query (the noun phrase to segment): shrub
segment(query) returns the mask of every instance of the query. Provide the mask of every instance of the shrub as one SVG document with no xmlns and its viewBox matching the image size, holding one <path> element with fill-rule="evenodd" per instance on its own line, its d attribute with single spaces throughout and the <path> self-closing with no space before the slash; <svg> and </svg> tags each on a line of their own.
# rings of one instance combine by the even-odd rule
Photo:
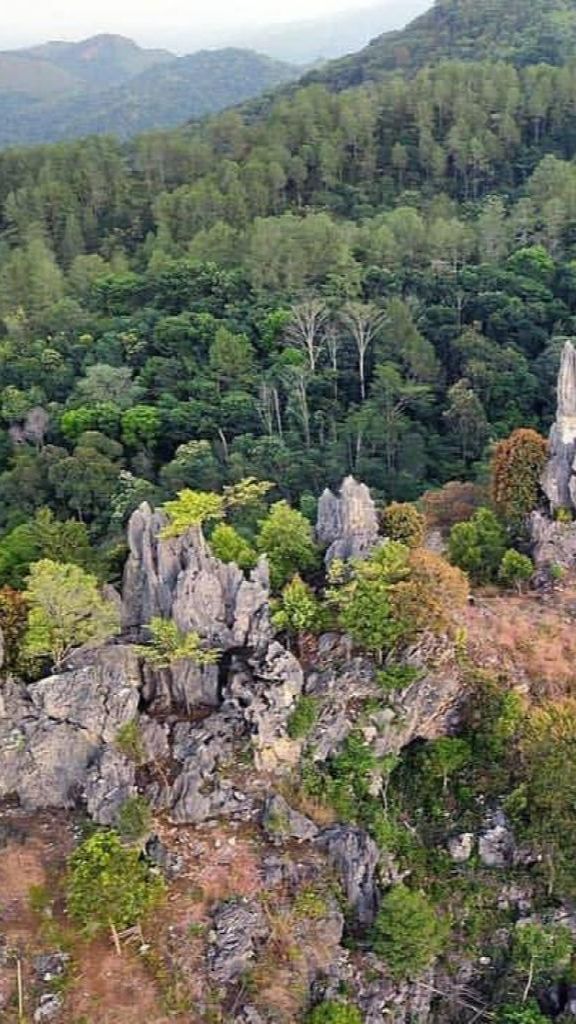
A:
<svg viewBox="0 0 576 1024">
<path fill-rule="evenodd" d="M 497 445 L 493 457 L 491 470 L 493 502 L 498 514 L 507 522 L 518 529 L 527 515 L 536 508 L 539 499 L 540 481 L 548 453 L 548 442 L 533 429 L 518 429 Z"/>
<path fill-rule="evenodd" d="M 139 765 L 142 764 L 145 758 L 145 753 L 138 720 L 134 720 L 127 722 L 119 728 L 115 738 L 115 743 L 117 747 L 125 756 Z"/>
<path fill-rule="evenodd" d="M 472 755 L 471 748 L 465 740 L 449 737 L 442 737 L 428 744 L 425 756 L 426 767 L 431 776 L 442 780 L 443 790 L 447 789 L 450 776 L 461 770 L 470 762 Z"/>
<path fill-rule="evenodd" d="M 521 1006 L 509 1005 L 502 1007 L 497 1016 L 497 1024 L 549 1024 L 550 1018 L 542 1015 L 536 1003 L 531 1002 Z"/>
<path fill-rule="evenodd" d="M 408 579 L 400 582 L 394 587 L 392 597 L 392 611 L 396 618 L 405 623 L 408 635 L 414 636 L 425 630 L 440 634 L 446 631 L 453 622 L 457 612 L 466 606 L 469 594 L 469 585 L 465 574 L 458 568 L 451 565 L 438 555 L 424 549 L 417 549 L 410 552 L 409 563 L 410 574 Z"/>
<path fill-rule="evenodd" d="M 498 576 L 501 583 L 505 585 L 514 587 L 521 593 L 524 584 L 528 583 L 534 572 L 534 565 L 529 557 L 513 549 L 509 549 L 504 555 L 501 564 Z"/>
<path fill-rule="evenodd" d="M 442 949 L 446 934 L 446 926 L 431 903 L 422 893 L 411 890 L 402 884 L 393 887 L 384 896 L 372 930 L 372 942 L 375 952 L 384 959 L 391 974 L 399 979 L 416 977 L 432 962 Z"/>
<path fill-rule="evenodd" d="M 285 501 L 279 501 L 272 506 L 266 518 L 260 522 L 260 528 L 257 540 L 258 550 L 268 556 L 272 586 L 275 590 L 279 590 L 296 574 L 314 569 L 319 563 L 319 551 L 314 541 L 312 527 L 308 519 L 300 512 L 294 509 Z"/>
<path fill-rule="evenodd" d="M 409 547 L 418 547 L 423 543 L 426 523 L 424 515 L 420 513 L 414 504 L 406 502 L 404 503 L 394 502 L 384 508 L 380 516 L 380 522 L 382 533 L 388 538 L 404 544 Z"/>
<path fill-rule="evenodd" d="M 517 925 L 514 935 L 512 958 L 516 966 L 527 978 L 525 993 L 527 995 L 533 983 L 540 981 L 550 981 L 563 975 L 569 967 L 574 950 L 574 944 L 570 930 L 566 926 L 558 925 L 546 927 L 537 923 L 530 923 L 523 925 Z"/>
<path fill-rule="evenodd" d="M 481 488 L 476 484 L 457 481 L 450 481 L 438 490 L 426 491 L 421 500 L 421 505 L 427 524 L 431 528 L 439 529 L 443 532 L 448 532 L 456 523 L 468 521 L 481 506 L 485 500 L 485 496 Z"/>
<path fill-rule="evenodd" d="M 287 729 L 289 736 L 293 739 L 297 739 L 304 738 L 312 729 L 318 717 L 318 705 L 316 699 L 310 696 L 301 696 L 298 700 L 296 706 L 289 719 Z"/>
<path fill-rule="evenodd" d="M 117 829 L 121 837 L 126 841 L 136 843 L 149 835 L 151 830 L 152 818 L 150 806 L 142 796 L 133 796 L 124 801 L 119 810 L 117 822 Z"/>
<path fill-rule="evenodd" d="M 219 654 L 217 650 L 203 648 L 199 635 L 195 632 L 186 633 L 180 630 L 173 621 L 155 617 L 149 622 L 150 644 L 136 648 L 145 660 L 157 668 L 164 668 L 179 660 L 190 660 L 199 665 L 213 664 L 218 660 Z"/>
<path fill-rule="evenodd" d="M 321 607 L 310 587 L 297 574 L 284 588 L 280 599 L 277 603 L 272 619 L 273 623 L 276 627 L 296 636 L 305 632 L 313 632 L 320 627 L 322 620 Z"/>
<path fill-rule="evenodd" d="M 324 1002 L 313 1009 L 307 1017 L 307 1024 L 362 1024 L 362 1017 L 359 1010 L 351 1004 L 329 1000 Z"/>
<path fill-rule="evenodd" d="M 91 933 L 111 927 L 123 929 L 136 923 L 141 917 L 161 900 L 164 890 L 163 881 L 149 867 L 136 850 L 123 845 L 118 835 L 112 830 L 96 832 L 82 843 L 72 855 L 67 888 L 67 904 L 70 916 Z"/>
<path fill-rule="evenodd" d="M 468 574 L 470 578 L 478 582 L 488 582 L 496 579 L 506 548 L 506 539 L 504 529 L 492 511 L 487 508 L 482 508 L 477 511 L 469 522 L 456 524 L 451 531 L 449 541 L 449 553 L 450 561 Z"/>
<path fill-rule="evenodd" d="M 226 563 L 235 563 L 240 569 L 247 570 L 253 568 L 257 560 L 256 553 L 249 543 L 231 525 L 224 523 L 219 523 L 215 528 L 210 537 L 210 546 L 215 557 Z"/>
<path fill-rule="evenodd" d="M 1 587 L 0 592 L 0 629 L 4 644 L 3 656 L 4 660 L 3 667 L 9 671 L 14 671 L 18 666 L 23 641 L 27 623 L 28 609 L 26 599 L 22 593 L 9 587 Z"/>
</svg>

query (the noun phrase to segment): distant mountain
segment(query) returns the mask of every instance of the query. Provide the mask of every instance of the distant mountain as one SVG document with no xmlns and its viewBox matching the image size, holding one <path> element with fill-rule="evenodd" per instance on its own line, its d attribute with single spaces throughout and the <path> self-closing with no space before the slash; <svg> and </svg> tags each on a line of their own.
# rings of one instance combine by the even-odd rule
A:
<svg viewBox="0 0 576 1024">
<path fill-rule="evenodd" d="M 143 50 L 129 40 L 115 36 L 99 36 L 78 44 L 51 43 L 25 51 L 0 54 L 0 145 L 49 142 L 91 134 L 116 134 L 124 138 L 143 131 L 173 126 L 246 100 L 298 77 L 300 71 L 295 67 L 247 50 L 233 48 L 199 52 L 178 59 L 165 51 Z"/>
<path fill-rule="evenodd" d="M 428 8 L 431 0 L 382 0 L 377 5 L 350 11 L 345 11 L 326 17 L 269 26 L 236 36 L 238 44 L 249 47 L 277 59 L 308 66 L 320 60 L 333 59 L 356 50 L 367 44 L 370 39 L 386 31 L 403 27 L 408 21 Z"/>
<path fill-rule="evenodd" d="M 77 43 L 51 42 L 26 49 L 0 52 L 0 94 L 11 93 L 40 100 L 49 97 L 76 93 L 90 87 L 102 89 L 121 84 L 155 65 L 174 60 L 174 55 L 167 51 L 142 49 L 132 41 L 121 36 L 111 35 L 99 35 Z"/>
<path fill-rule="evenodd" d="M 403 30 L 384 33 L 359 52 L 331 63 L 325 67 L 309 74 L 306 81 L 320 81 L 332 88 L 346 88 L 397 70 L 410 72 L 443 59 L 478 60 L 505 60 L 520 66 L 544 62 L 559 65 L 569 60 L 576 50 L 576 0 L 436 0 L 433 8 L 414 20 Z"/>
</svg>

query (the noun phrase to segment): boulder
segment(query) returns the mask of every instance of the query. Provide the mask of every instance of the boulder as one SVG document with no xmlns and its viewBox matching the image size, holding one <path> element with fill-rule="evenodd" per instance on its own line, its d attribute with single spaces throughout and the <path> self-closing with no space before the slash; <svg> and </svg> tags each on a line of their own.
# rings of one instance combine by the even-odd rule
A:
<svg viewBox="0 0 576 1024">
<path fill-rule="evenodd" d="M 464 863 L 468 861 L 472 855 L 474 847 L 474 837 L 473 833 L 462 833 L 452 837 L 448 842 L 448 849 L 450 856 L 455 863 Z"/>
<path fill-rule="evenodd" d="M 375 876 L 380 857 L 377 845 L 363 829 L 345 825 L 336 825 L 325 829 L 320 833 L 316 841 L 319 848 L 326 852 L 329 860 L 339 877 L 352 915 L 356 923 L 362 927 L 369 927 L 373 924 L 378 908 L 378 895 Z"/>
<path fill-rule="evenodd" d="M 337 497 L 329 488 L 324 491 L 319 500 L 316 529 L 316 538 L 320 544 L 327 547 L 325 558 L 327 566 L 335 559 L 347 559 L 367 557 L 380 541 L 377 512 L 368 488 L 350 476 L 344 479 Z"/>
<path fill-rule="evenodd" d="M 541 512 L 535 511 L 530 518 L 530 527 L 533 550 L 532 551 L 534 561 L 538 569 L 545 569 L 551 566 L 558 566 L 566 570 L 574 569 L 576 565 L 576 522 L 563 522 L 552 519 Z"/>
<path fill-rule="evenodd" d="M 268 935 L 268 926 L 262 908 L 255 900 L 240 899 L 219 904 L 214 914 L 213 928 L 208 955 L 209 970 L 214 980 L 223 985 L 229 984 L 246 972 L 254 957 L 257 946 Z"/>
<path fill-rule="evenodd" d="M 488 826 L 479 838 L 478 845 L 479 856 L 483 865 L 490 868 L 503 868 L 512 864 L 515 850 L 515 843 L 513 834 L 509 827 L 505 817 L 501 812 L 498 812 L 487 822 Z"/>
<path fill-rule="evenodd" d="M 6 683 L 0 701 L 0 796 L 16 795 L 26 809 L 53 807 L 71 808 L 85 796 L 95 819 L 106 823 L 112 820 L 122 799 L 133 792 L 134 768 L 114 746 L 120 728 L 137 718 L 139 699 L 139 659 L 131 647 L 111 646 L 97 650 L 77 652 L 70 662 L 70 670 L 48 677 L 26 688 L 15 683 Z"/>
<path fill-rule="evenodd" d="M 310 841 L 318 835 L 318 828 L 312 820 L 292 808 L 280 794 L 273 794 L 265 800 L 262 816 L 262 824 L 264 830 L 270 839 L 277 842 L 291 838 L 301 841 Z"/>
</svg>

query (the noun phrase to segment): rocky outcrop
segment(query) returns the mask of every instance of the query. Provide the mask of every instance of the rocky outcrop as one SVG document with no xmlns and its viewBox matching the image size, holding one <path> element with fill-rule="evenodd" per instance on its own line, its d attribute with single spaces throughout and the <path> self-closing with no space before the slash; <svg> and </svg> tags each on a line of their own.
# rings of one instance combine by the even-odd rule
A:
<svg viewBox="0 0 576 1024">
<path fill-rule="evenodd" d="M 265 939 L 268 933 L 268 926 L 261 905 L 253 900 L 235 900 L 218 905 L 214 915 L 212 936 L 208 956 L 210 972 L 215 981 L 223 985 L 227 985 L 244 974 L 252 962 L 258 943 Z"/>
<path fill-rule="evenodd" d="M 544 569 L 551 566 L 557 566 L 563 569 L 568 570 L 576 568 L 576 524 L 569 522 L 562 522 L 553 519 L 541 512 L 537 511 L 531 515 L 530 523 L 533 559 L 538 569 Z"/>
<path fill-rule="evenodd" d="M 129 556 L 124 573 L 122 621 L 125 629 L 139 629 L 155 617 L 172 618 L 183 632 L 195 631 L 214 646 L 224 651 L 234 648 L 263 649 L 272 638 L 269 616 L 269 583 L 267 563 L 263 557 L 248 579 L 236 565 L 223 563 L 212 555 L 199 527 L 191 529 L 178 538 L 164 538 L 160 535 L 167 522 L 164 514 L 143 503 L 131 517 L 128 528 Z"/>
<path fill-rule="evenodd" d="M 15 683 L 6 683 L 0 698 L 0 796 L 17 795 L 23 806 L 32 809 L 43 807 L 72 807 L 87 791 L 97 820 L 106 803 L 105 792 L 117 802 L 120 787 L 125 795 L 133 792 L 126 766 L 121 767 L 121 755 L 113 746 L 120 729 L 136 718 L 139 701 L 139 676 L 138 659 L 133 648 L 119 646 L 88 652 L 78 652 L 69 671 L 49 677 L 26 688 Z M 102 781 L 95 787 L 94 770 L 98 763 L 102 763 Z"/>
<path fill-rule="evenodd" d="M 550 455 L 542 479 L 542 487 L 553 512 L 560 509 L 574 509 L 576 505 L 576 480 L 575 476 L 576 440 L 576 350 L 572 343 L 567 341 L 563 350 L 557 388 L 557 408 L 556 419 L 550 434 Z"/>
<path fill-rule="evenodd" d="M 294 839 L 300 841 L 312 841 L 318 834 L 318 828 L 313 821 L 299 812 L 293 809 L 281 795 L 273 794 L 266 799 L 263 810 L 262 819 L 263 828 L 268 837 L 274 842 L 282 842 L 288 839 Z"/>
<path fill-rule="evenodd" d="M 377 512 L 368 488 L 350 476 L 344 479 L 337 497 L 329 488 L 324 491 L 319 500 L 316 530 L 316 538 L 320 544 L 327 547 L 325 558 L 327 566 L 335 559 L 363 558 L 370 554 L 380 539 Z"/>
<path fill-rule="evenodd" d="M 317 840 L 318 846 L 326 852 L 329 860 L 339 877 L 352 917 L 359 926 L 368 927 L 373 924 L 378 908 L 378 893 L 375 876 L 380 857 L 379 848 L 363 829 L 345 825 L 336 825 L 322 831 Z"/>
</svg>

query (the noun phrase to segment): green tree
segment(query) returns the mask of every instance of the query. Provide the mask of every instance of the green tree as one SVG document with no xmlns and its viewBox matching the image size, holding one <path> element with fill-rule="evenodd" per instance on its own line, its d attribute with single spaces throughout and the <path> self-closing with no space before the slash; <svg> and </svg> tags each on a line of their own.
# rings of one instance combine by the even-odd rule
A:
<svg viewBox="0 0 576 1024">
<path fill-rule="evenodd" d="M 380 518 L 380 524 L 383 535 L 390 539 L 404 544 L 408 547 L 418 547 L 423 543 L 425 532 L 425 518 L 418 510 L 414 504 L 408 503 L 392 502 L 381 511 Z"/>
<path fill-rule="evenodd" d="M 390 973 L 398 979 L 415 978 L 431 964 L 443 948 L 447 933 L 446 922 L 441 919 L 437 910 L 425 895 L 400 884 L 390 889 L 384 896 L 372 930 L 372 943 L 375 953 L 383 958 Z"/>
<path fill-rule="evenodd" d="M 234 562 L 240 569 L 247 570 L 253 568 L 257 560 L 257 555 L 254 549 L 236 529 L 227 523 L 218 523 L 210 536 L 210 546 L 214 555 L 223 562 L 228 563 Z"/>
<path fill-rule="evenodd" d="M 390 651 L 407 635 L 407 624 L 394 616 L 392 600 L 394 585 L 409 577 L 409 548 L 393 540 L 381 546 L 368 560 L 356 562 L 352 567 L 352 576 L 338 586 L 343 567 L 333 563 L 331 570 L 332 586 L 328 594 L 329 601 L 337 610 L 339 624 L 356 643 L 377 656 L 380 661 L 384 654 Z"/>
<path fill-rule="evenodd" d="M 184 660 L 189 660 L 199 665 L 209 665 L 217 662 L 219 655 L 218 650 L 206 648 L 195 631 L 185 632 L 179 629 L 175 622 L 171 620 L 153 617 L 148 626 L 150 640 L 149 644 L 137 648 L 140 654 L 151 664 L 157 668 L 165 668 L 177 661 Z"/>
<path fill-rule="evenodd" d="M 447 790 L 450 777 L 460 771 L 470 763 L 472 756 L 472 751 L 469 744 L 465 740 L 452 737 L 442 737 L 428 744 L 425 755 L 426 767 L 431 776 L 441 780 L 443 791 Z"/>
<path fill-rule="evenodd" d="M 271 581 L 274 589 L 278 590 L 291 578 L 298 573 L 310 571 L 316 568 L 319 562 L 319 552 L 313 538 L 312 526 L 303 514 L 293 508 L 284 500 L 272 505 L 266 518 L 260 522 L 260 527 L 256 542 L 259 551 L 266 554 L 269 560 Z"/>
<path fill-rule="evenodd" d="M 124 929 L 139 922 L 142 917 L 160 902 L 164 894 L 164 884 L 160 877 L 152 872 L 137 850 L 123 845 L 117 834 L 112 831 L 101 831 L 95 833 L 83 842 L 71 856 L 67 888 L 67 906 L 71 917 L 89 933 L 93 934 L 110 928 Z"/>
<path fill-rule="evenodd" d="M 273 624 L 279 629 L 283 630 L 297 637 L 303 633 L 316 631 L 323 621 L 322 609 L 311 588 L 297 574 L 283 589 L 272 617 Z"/>
<path fill-rule="evenodd" d="M 508 549 L 504 555 L 500 567 L 498 575 L 499 581 L 506 586 L 515 587 L 520 594 L 524 587 L 534 574 L 534 565 L 531 559 L 527 556 L 513 549 Z"/>
<path fill-rule="evenodd" d="M 506 548 L 506 536 L 502 526 L 492 511 L 486 508 L 480 508 L 469 521 L 452 526 L 449 540 L 449 555 L 451 562 L 459 567 L 477 582 L 488 582 L 496 579 Z"/>
<path fill-rule="evenodd" d="M 570 931 L 566 926 L 556 925 L 547 927 L 537 923 L 517 924 L 514 935 L 512 954 L 513 961 L 517 968 L 525 977 L 524 1002 L 527 999 L 534 983 L 540 981 L 549 982 L 561 976 L 568 970 L 574 951 L 574 942 Z"/>
<path fill-rule="evenodd" d="M 99 592 L 97 579 L 77 565 L 55 562 L 45 558 L 31 566 L 25 594 L 29 609 L 25 646 L 26 652 L 31 656 L 49 656 L 58 668 L 73 648 L 88 644 L 95 645 L 111 637 L 119 628 L 119 616 L 115 605 L 103 598 Z"/>
</svg>

